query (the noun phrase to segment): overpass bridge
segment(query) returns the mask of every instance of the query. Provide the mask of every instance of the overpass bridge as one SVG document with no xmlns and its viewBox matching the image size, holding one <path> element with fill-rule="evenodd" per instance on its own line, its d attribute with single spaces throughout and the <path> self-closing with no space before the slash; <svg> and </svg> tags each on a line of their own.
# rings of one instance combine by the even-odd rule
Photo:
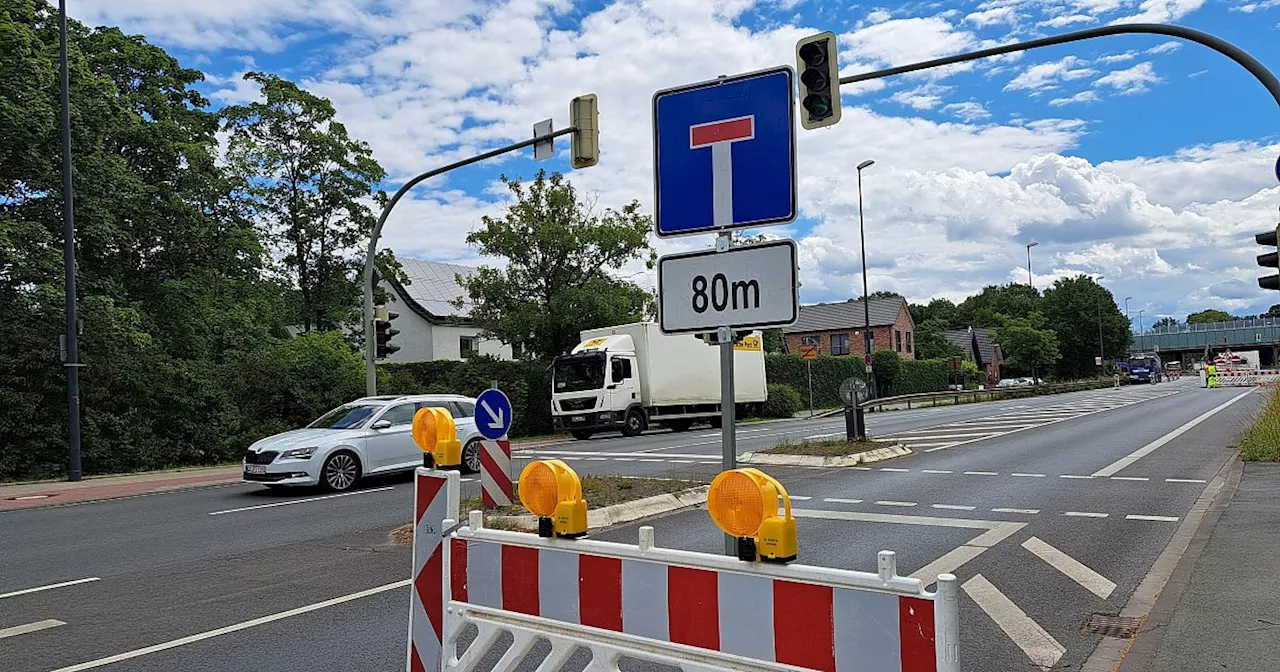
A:
<svg viewBox="0 0 1280 672">
<path fill-rule="evenodd" d="M 1130 352 L 1153 351 L 1160 353 L 1162 360 L 1169 361 L 1180 359 L 1183 363 L 1202 360 L 1207 348 L 1214 354 L 1226 349 L 1241 351 L 1248 350 L 1259 350 L 1261 366 L 1274 366 L 1277 362 L 1277 348 L 1280 344 L 1280 318 L 1252 318 L 1223 322 L 1176 325 L 1150 329 L 1133 335 Z"/>
</svg>

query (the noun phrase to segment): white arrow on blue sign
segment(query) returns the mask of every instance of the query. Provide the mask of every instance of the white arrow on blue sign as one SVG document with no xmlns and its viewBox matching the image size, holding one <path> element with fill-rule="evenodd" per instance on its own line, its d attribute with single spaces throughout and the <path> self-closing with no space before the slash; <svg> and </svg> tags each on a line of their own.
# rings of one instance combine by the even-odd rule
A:
<svg viewBox="0 0 1280 672">
<path fill-rule="evenodd" d="M 477 399 L 477 405 L 475 418 L 477 429 L 481 435 L 490 440 L 496 440 L 506 435 L 513 421 L 513 412 L 511 404 L 507 396 L 501 390 L 490 388 L 481 393 Z"/>
</svg>

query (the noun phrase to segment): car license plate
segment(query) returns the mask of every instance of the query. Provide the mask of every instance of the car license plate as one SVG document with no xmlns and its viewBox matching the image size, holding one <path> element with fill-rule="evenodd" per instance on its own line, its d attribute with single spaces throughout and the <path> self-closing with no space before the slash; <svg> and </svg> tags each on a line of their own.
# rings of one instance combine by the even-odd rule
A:
<svg viewBox="0 0 1280 672">
<path fill-rule="evenodd" d="M 586 419 L 585 416 L 577 415 L 571 417 L 571 422 L 585 422 Z"/>
<path fill-rule="evenodd" d="M 266 465 L 245 465 L 244 469 L 244 473 L 249 474 L 266 474 Z"/>
</svg>

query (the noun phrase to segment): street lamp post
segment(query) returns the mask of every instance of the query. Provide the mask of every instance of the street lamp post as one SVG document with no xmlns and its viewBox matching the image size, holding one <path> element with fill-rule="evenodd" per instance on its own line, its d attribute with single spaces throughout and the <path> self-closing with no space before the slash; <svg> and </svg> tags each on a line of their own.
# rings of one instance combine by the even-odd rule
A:
<svg viewBox="0 0 1280 672">
<path fill-rule="evenodd" d="M 1103 327 L 1101 311 L 1101 292 L 1097 296 L 1097 313 L 1098 321 L 1100 360 L 1100 367 L 1105 359 L 1105 351 L 1103 339 Z M 1104 276 L 1098 276 L 1094 281 L 1099 283 L 1106 277 Z"/>
<path fill-rule="evenodd" d="M 1133 298 L 1130 296 L 1124 297 L 1125 307 L 1125 312 L 1126 322 L 1129 327 L 1130 331 L 1132 335 L 1132 321 L 1130 317 L 1129 306 L 1129 301 Z M 1132 350 L 1130 343 L 1129 349 Z"/>
<path fill-rule="evenodd" d="M 78 332 L 76 267 L 75 254 L 75 229 L 72 184 L 72 166 L 69 97 L 69 80 L 66 1 L 60 0 L 59 9 L 61 116 L 61 136 L 63 157 L 63 200 L 66 332 L 65 337 L 65 367 L 67 377 L 69 482 L 82 480 L 79 374 Z"/>
<path fill-rule="evenodd" d="M 874 164 L 874 160 L 867 159 L 856 166 L 858 190 L 860 237 L 861 246 L 864 320 L 865 369 L 870 399 L 878 396 L 872 370 L 872 355 L 874 343 L 872 328 L 869 319 L 869 301 L 865 239 L 865 228 L 863 210 L 862 183 L 862 171 Z"/>
<path fill-rule="evenodd" d="M 1143 324 L 1143 320 L 1142 320 L 1145 310 L 1139 310 L 1139 351 L 1143 350 L 1144 343 Z"/>
<path fill-rule="evenodd" d="M 1038 245 L 1038 242 L 1034 241 L 1027 244 L 1026 243 L 1028 279 L 1029 284 L 1034 290 L 1034 285 L 1032 272 L 1031 253 L 1031 248 Z"/>
</svg>

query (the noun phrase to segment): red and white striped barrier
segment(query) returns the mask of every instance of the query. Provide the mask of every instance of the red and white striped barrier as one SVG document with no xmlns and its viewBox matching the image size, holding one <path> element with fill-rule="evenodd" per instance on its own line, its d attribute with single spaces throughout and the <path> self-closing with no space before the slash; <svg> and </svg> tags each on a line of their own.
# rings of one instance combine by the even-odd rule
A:
<svg viewBox="0 0 1280 672">
<path fill-rule="evenodd" d="M 407 671 L 412 672 L 438 672 L 441 668 L 444 620 L 443 607 L 445 597 L 442 579 L 444 575 L 445 553 L 443 520 L 457 518 L 459 506 L 459 474 L 453 471 L 447 472 L 430 470 L 419 467 L 415 473 L 415 504 L 412 587 Z"/>
<path fill-rule="evenodd" d="M 919 579 L 897 576 L 895 554 L 881 551 L 878 574 L 811 566 L 746 563 L 727 556 L 654 548 L 652 527 L 640 528 L 640 546 L 585 540 L 543 539 L 530 534 L 482 529 L 482 516 L 473 511 L 469 525 L 455 532 L 445 553 L 449 595 L 444 607 L 444 670 L 472 670 L 505 631 L 515 640 L 492 670 L 514 670 L 540 640 L 550 641 L 551 651 L 538 669 L 557 669 L 580 647 L 592 652 L 594 666 L 616 671 L 619 657 L 639 658 L 690 670 L 710 669 L 959 672 L 958 593 L 954 575 L 938 576 L 938 593 L 928 593 Z M 469 623 L 479 628 L 476 637 L 461 656 L 456 655 L 458 637 Z"/>
<path fill-rule="evenodd" d="M 510 506 L 513 501 L 513 482 L 511 472 L 512 464 L 510 442 L 506 440 L 482 440 L 480 446 L 482 499 L 485 506 Z"/>
<path fill-rule="evenodd" d="M 1274 382 L 1280 378 L 1280 370 L 1241 370 L 1220 372 L 1216 374 L 1216 387 L 1266 385 Z"/>
</svg>

